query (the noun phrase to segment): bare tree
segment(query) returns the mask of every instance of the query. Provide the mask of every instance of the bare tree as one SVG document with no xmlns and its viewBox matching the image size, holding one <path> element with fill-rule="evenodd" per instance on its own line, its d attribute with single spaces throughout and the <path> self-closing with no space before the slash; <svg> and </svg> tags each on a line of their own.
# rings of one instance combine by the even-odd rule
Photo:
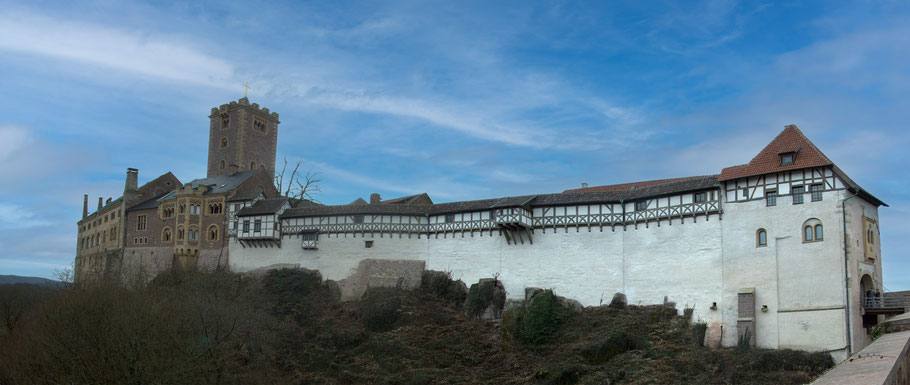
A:
<svg viewBox="0 0 910 385">
<path fill-rule="evenodd" d="M 286 181 L 285 176 L 288 164 L 287 158 L 285 156 L 283 166 L 280 173 L 276 173 L 275 178 L 275 185 L 280 194 L 287 197 L 297 199 L 305 199 L 314 202 L 318 202 L 314 197 L 317 193 L 321 191 L 319 185 L 321 181 L 319 178 L 319 173 L 315 172 L 310 169 L 305 174 L 300 171 L 300 167 L 304 162 L 298 160 Z"/>
</svg>

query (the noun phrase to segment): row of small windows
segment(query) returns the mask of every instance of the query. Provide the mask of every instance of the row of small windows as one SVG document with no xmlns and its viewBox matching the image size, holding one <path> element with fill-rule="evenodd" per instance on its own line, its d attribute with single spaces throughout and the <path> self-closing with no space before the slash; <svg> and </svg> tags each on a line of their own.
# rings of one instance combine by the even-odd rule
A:
<svg viewBox="0 0 910 385">
<path fill-rule="evenodd" d="M 815 218 L 808 220 L 803 224 L 803 242 L 816 242 L 824 240 L 823 227 L 822 222 Z M 761 228 L 756 231 L 756 246 L 759 247 L 767 246 L 767 229 Z"/>
<path fill-rule="evenodd" d="M 192 241 L 199 240 L 200 232 L 198 229 L 192 227 L 185 231 L 182 227 L 178 227 L 177 232 L 177 240 L 184 240 L 185 237 Z M 208 241 L 217 241 L 219 238 L 219 228 L 215 225 L 210 225 L 206 234 Z M 163 243 L 171 242 L 172 236 L 170 228 L 165 228 L 162 232 L 162 236 L 161 237 Z"/>
<path fill-rule="evenodd" d="M 824 189 L 822 184 L 812 184 L 810 188 L 811 201 L 815 202 L 823 200 L 823 193 Z M 805 193 L 804 186 L 794 186 L 791 193 L 794 205 L 804 203 L 804 195 Z M 766 190 L 765 194 L 767 206 L 776 206 L 778 194 L 776 190 Z M 747 193 L 747 189 L 743 189 L 744 197 Z"/>
<path fill-rule="evenodd" d="M 148 244 L 148 237 L 135 237 L 133 240 L 133 244 Z"/>
<path fill-rule="evenodd" d="M 114 211 L 109 214 L 105 214 L 102 218 L 98 218 L 97 220 L 90 222 L 82 226 L 81 231 L 86 231 L 90 229 L 94 226 L 98 226 L 104 223 L 108 223 L 108 220 L 113 220 L 120 215 L 119 211 Z"/>
<path fill-rule="evenodd" d="M 111 229 L 109 234 L 108 231 L 106 231 L 92 235 L 92 236 L 83 237 L 80 243 L 81 248 L 86 248 L 98 246 L 104 244 L 110 238 L 110 241 L 114 242 L 117 238 L 117 229 Z M 110 234 L 110 237 L 107 236 Z"/>
</svg>

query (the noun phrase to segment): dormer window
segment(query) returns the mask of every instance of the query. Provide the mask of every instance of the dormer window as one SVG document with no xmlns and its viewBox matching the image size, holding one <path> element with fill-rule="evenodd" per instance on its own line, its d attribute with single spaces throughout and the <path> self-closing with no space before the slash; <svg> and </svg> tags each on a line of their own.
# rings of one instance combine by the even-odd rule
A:
<svg viewBox="0 0 910 385">
<path fill-rule="evenodd" d="M 795 160 L 795 152 L 787 152 L 789 153 L 784 153 L 780 154 L 780 158 L 781 166 L 784 166 L 793 165 Z"/>
</svg>

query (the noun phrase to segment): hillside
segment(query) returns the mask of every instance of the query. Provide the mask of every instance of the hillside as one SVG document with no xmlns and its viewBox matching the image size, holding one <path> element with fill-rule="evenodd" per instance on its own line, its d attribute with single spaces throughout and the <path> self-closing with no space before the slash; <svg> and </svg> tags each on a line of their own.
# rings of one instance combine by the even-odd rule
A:
<svg viewBox="0 0 910 385">
<path fill-rule="evenodd" d="M 0 275 L 0 285 L 5 284 L 29 284 L 55 287 L 60 286 L 62 282 L 50 279 L 38 277 L 32 277 L 12 275 Z"/>
<path fill-rule="evenodd" d="M 371 289 L 361 301 L 339 303 L 337 285 L 322 281 L 317 272 L 279 269 L 259 279 L 228 274 L 173 274 L 160 277 L 145 289 L 129 290 L 110 285 L 64 291 L 35 306 L 16 330 L 0 340 L 0 383 L 162 383 L 439 384 L 642 384 L 646 383 L 767 384 L 803 384 L 832 365 L 828 354 L 742 349 L 712 350 L 699 345 L 705 329 L 662 306 L 604 306 L 572 310 L 546 290 L 529 302 L 505 311 L 501 324 L 478 320 L 465 314 L 465 302 L 470 310 L 483 309 L 492 299 L 481 285 L 466 294 L 461 285 L 446 278 L 427 279 L 419 290 Z"/>
</svg>

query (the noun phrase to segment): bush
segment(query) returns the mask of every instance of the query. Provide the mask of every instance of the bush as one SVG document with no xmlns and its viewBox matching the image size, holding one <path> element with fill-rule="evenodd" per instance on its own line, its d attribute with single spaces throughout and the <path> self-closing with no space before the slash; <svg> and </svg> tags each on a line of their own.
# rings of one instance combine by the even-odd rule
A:
<svg viewBox="0 0 910 385">
<path fill-rule="evenodd" d="M 368 330 L 374 332 L 382 332 L 393 330 L 397 325 L 400 318 L 401 299 L 398 293 L 398 289 L 376 289 L 370 288 L 365 294 L 362 301 L 363 305 L 362 311 L 364 327 Z"/>
<path fill-rule="evenodd" d="M 614 357 L 629 351 L 647 348 L 648 344 L 644 337 L 633 335 L 624 331 L 618 331 L 611 332 L 608 337 L 583 349 L 582 354 L 591 364 L 602 364 Z"/>
<path fill-rule="evenodd" d="M 832 367 L 834 363 L 829 353 L 823 352 L 808 352 L 788 349 L 774 350 L 754 350 L 751 354 L 747 354 L 740 358 L 745 362 L 750 362 L 750 366 L 752 370 L 764 372 L 785 371 L 806 371 L 812 373 L 820 373 Z"/>
<path fill-rule="evenodd" d="M 421 288 L 429 292 L 454 304 L 459 305 L 464 304 L 468 294 L 466 286 L 461 280 L 453 280 L 450 272 L 445 272 L 428 270 L 423 272 L 421 279 Z"/>
<path fill-rule="evenodd" d="M 568 317 L 569 311 L 561 305 L 554 293 L 550 289 L 536 295 L 523 307 L 515 308 L 514 321 L 515 336 L 526 343 L 539 344 L 549 341 L 558 330 L 563 321 Z"/>
</svg>

